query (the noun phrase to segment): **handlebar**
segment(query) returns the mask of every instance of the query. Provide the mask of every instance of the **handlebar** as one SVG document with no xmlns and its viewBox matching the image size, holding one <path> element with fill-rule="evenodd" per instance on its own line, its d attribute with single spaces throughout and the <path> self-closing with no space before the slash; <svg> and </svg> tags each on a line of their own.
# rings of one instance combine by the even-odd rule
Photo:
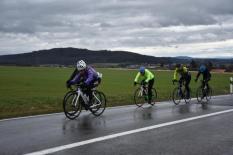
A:
<svg viewBox="0 0 233 155">
<path fill-rule="evenodd" d="M 140 83 L 136 82 L 136 85 L 139 85 L 144 86 L 148 84 L 149 83 Z"/>
<path fill-rule="evenodd" d="M 78 88 L 79 87 L 85 86 L 82 84 L 74 84 L 69 87 L 70 90 L 74 90 Z"/>
<path fill-rule="evenodd" d="M 178 82 L 178 86 L 181 87 L 185 85 L 185 81 L 183 79 L 181 84 L 178 80 L 172 81 L 173 83 L 174 86 L 176 82 L 177 84 Z"/>
<path fill-rule="evenodd" d="M 176 82 L 177 83 L 179 82 L 177 80 L 173 80 L 172 82 L 174 86 Z"/>
</svg>

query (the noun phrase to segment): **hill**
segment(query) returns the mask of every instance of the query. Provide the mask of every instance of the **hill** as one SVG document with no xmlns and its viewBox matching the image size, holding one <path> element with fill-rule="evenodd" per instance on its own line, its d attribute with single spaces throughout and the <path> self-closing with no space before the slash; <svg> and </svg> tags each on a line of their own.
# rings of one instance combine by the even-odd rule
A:
<svg viewBox="0 0 233 155">
<path fill-rule="evenodd" d="M 130 52 L 120 51 L 106 51 L 108 50 L 94 51 L 85 49 L 69 48 L 53 48 L 55 49 L 45 50 L 36 51 L 29 53 L 18 54 L 12 55 L 8 55 L 0 56 L 0 64 L 11 65 L 37 65 L 50 64 L 69 65 L 73 65 L 77 60 L 81 59 L 85 60 L 89 63 L 122 63 L 127 64 L 148 63 L 170 63 L 171 58 L 159 58 L 151 56 L 142 55 Z"/>
<path fill-rule="evenodd" d="M 82 59 L 86 61 L 87 63 L 91 64 L 95 63 L 126 64 L 161 64 L 184 63 L 189 63 L 194 60 L 198 63 L 201 63 L 211 61 L 215 63 L 224 64 L 233 64 L 233 59 L 194 59 L 187 57 L 156 57 L 144 55 L 139 54 L 130 52 L 122 51 L 109 51 L 105 50 L 95 51 L 86 49 L 70 48 L 55 48 L 53 49 L 36 51 L 28 53 L 10 55 L 6 55 L 0 56 L 0 65 L 24 65 L 28 66 L 49 65 L 74 65 L 76 61 Z"/>
</svg>

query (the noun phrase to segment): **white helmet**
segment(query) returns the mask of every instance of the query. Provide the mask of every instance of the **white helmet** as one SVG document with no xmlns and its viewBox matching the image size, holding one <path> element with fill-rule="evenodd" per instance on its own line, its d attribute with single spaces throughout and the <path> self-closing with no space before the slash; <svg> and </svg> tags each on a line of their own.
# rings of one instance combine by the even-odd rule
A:
<svg viewBox="0 0 233 155">
<path fill-rule="evenodd" d="M 77 70 L 80 71 L 86 69 L 86 63 L 82 60 L 81 60 L 77 62 Z"/>
</svg>

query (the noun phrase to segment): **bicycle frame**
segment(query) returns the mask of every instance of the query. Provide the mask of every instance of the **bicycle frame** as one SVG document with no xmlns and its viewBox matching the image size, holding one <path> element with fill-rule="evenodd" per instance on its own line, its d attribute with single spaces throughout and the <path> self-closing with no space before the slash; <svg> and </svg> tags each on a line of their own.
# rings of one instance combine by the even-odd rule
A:
<svg viewBox="0 0 233 155">
<path fill-rule="evenodd" d="M 172 97 L 174 104 L 178 105 L 182 99 L 184 99 L 186 104 L 190 102 L 191 98 L 189 98 L 191 97 L 187 98 L 187 94 L 186 90 L 187 91 L 184 85 L 184 81 L 181 82 L 183 83 L 178 82 L 178 86 L 174 88 L 173 92 L 172 93 Z M 175 85 L 174 83 L 173 81 L 173 85 Z"/>
<path fill-rule="evenodd" d="M 97 106 L 101 104 L 101 102 L 97 96 L 95 94 L 93 90 L 92 93 L 92 94 L 94 98 L 98 101 L 98 104 L 96 104 Z"/>
<path fill-rule="evenodd" d="M 136 83 L 140 85 L 140 90 L 139 95 L 142 96 L 148 94 L 148 87 L 145 86 L 145 85 L 138 83 Z M 145 94 L 142 93 L 145 92 Z"/>
<path fill-rule="evenodd" d="M 79 98 L 81 97 L 83 100 L 86 106 L 87 104 L 88 106 L 89 98 L 89 97 L 85 95 L 81 89 L 81 88 L 78 87 L 76 91 L 77 93 L 77 97 L 75 98 L 75 102 L 73 100 L 72 103 L 76 103 L 73 105 L 76 106 L 77 106 Z M 100 105 L 101 103 L 101 102 L 98 97 L 97 97 L 93 91 L 92 90 L 92 94 L 94 98 L 98 101 L 98 104 L 95 105 Z"/>
<path fill-rule="evenodd" d="M 203 80 L 201 82 L 201 88 L 203 89 L 207 89 L 207 82 Z"/>
<path fill-rule="evenodd" d="M 210 90 L 209 89 L 211 88 L 208 88 L 208 82 L 203 80 L 201 82 L 201 87 L 203 95 L 204 98 Z"/>
<path fill-rule="evenodd" d="M 72 104 L 73 102 L 75 107 L 76 105 L 77 107 L 78 101 L 80 97 L 80 95 L 86 105 L 88 103 L 88 99 L 85 95 L 84 97 L 84 94 L 79 87 L 78 89 L 77 87 L 76 93 L 77 91 L 77 97 L 74 98 L 72 102 Z M 75 100 L 76 101 L 74 101 L 74 100 Z"/>
<path fill-rule="evenodd" d="M 211 98 L 212 92 L 212 88 L 208 85 L 208 81 L 202 80 L 200 81 L 200 85 L 197 89 L 196 93 L 197 101 L 200 102 L 204 99 L 206 99 L 207 103 Z"/>
<path fill-rule="evenodd" d="M 178 87 L 179 93 L 178 91 L 179 95 L 179 97 L 180 95 L 183 100 L 185 94 L 184 93 L 182 89 L 182 88 L 184 85 L 184 81 L 181 82 L 183 83 L 176 82 L 178 83 Z"/>
</svg>

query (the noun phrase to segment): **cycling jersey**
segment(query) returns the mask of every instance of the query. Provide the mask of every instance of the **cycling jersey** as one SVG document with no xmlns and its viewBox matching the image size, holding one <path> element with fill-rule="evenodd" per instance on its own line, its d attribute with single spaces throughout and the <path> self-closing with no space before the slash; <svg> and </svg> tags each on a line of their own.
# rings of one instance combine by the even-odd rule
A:
<svg viewBox="0 0 233 155">
<path fill-rule="evenodd" d="M 73 79 L 73 80 L 70 81 L 70 84 L 74 84 L 80 82 L 82 78 L 83 82 L 84 80 L 84 84 L 86 84 L 88 86 L 92 85 L 94 82 L 98 80 L 98 78 L 99 78 L 97 73 L 92 67 L 88 66 L 86 69 L 84 74 L 82 74 L 78 73 Z"/>
<path fill-rule="evenodd" d="M 147 69 L 145 69 L 145 72 L 143 76 L 140 72 L 138 72 L 134 81 L 137 83 L 139 82 L 140 77 L 144 78 L 142 79 L 146 81 L 145 82 L 149 83 L 148 82 L 153 79 L 154 79 L 154 74 Z"/>
<path fill-rule="evenodd" d="M 185 81 L 185 88 L 187 91 L 187 96 L 189 99 L 190 95 L 190 89 L 189 85 L 191 80 L 191 75 L 187 68 L 188 67 L 183 66 L 181 69 L 177 68 L 175 69 L 174 76 L 173 80 L 177 80 L 177 75 L 180 74 L 179 84 L 182 85 L 183 81 Z"/>
<path fill-rule="evenodd" d="M 208 80 L 206 81 L 210 80 L 211 76 L 211 75 L 208 69 L 204 69 L 206 70 L 202 73 L 199 71 L 196 77 L 196 79 L 198 79 L 201 73 L 202 75 L 203 73 L 203 80 Z"/>
<path fill-rule="evenodd" d="M 184 78 L 189 75 L 189 73 L 187 67 L 183 66 L 182 69 L 176 68 L 174 74 L 174 78 L 172 79 L 177 80 L 177 75 L 180 74 L 182 78 L 183 77 Z"/>
</svg>

